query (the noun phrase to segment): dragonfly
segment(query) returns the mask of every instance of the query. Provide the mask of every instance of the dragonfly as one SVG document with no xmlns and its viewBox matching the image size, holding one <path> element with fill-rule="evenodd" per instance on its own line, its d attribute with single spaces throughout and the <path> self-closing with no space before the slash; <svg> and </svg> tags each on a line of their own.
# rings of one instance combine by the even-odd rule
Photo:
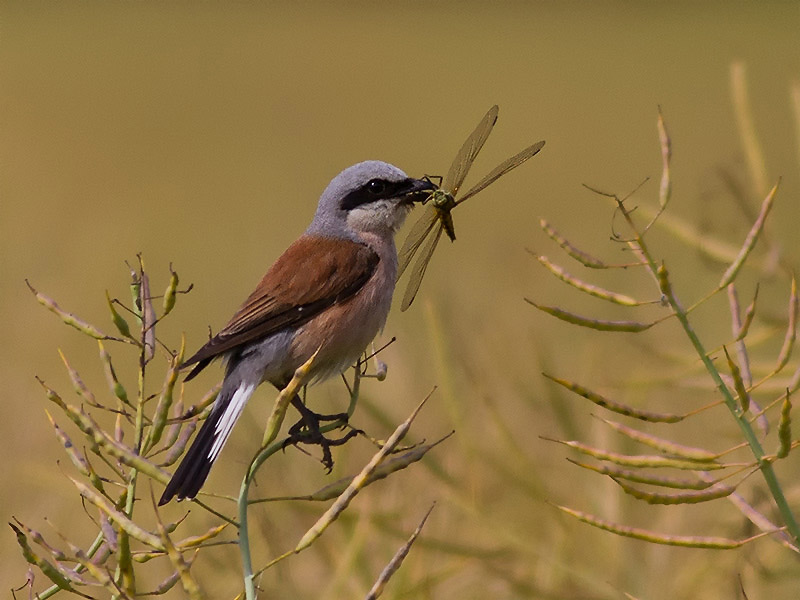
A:
<svg viewBox="0 0 800 600">
<path fill-rule="evenodd" d="M 496 104 L 486 114 L 475 129 L 464 142 L 452 163 L 444 179 L 439 181 L 436 188 L 424 202 L 425 206 L 422 216 L 413 226 L 399 253 L 398 279 L 402 276 L 416 254 L 421 251 L 411 273 L 401 306 L 402 311 L 407 310 L 415 298 L 430 260 L 443 232 L 454 242 L 456 238 L 451 212 L 455 207 L 477 194 L 509 171 L 515 168 L 539 152 L 546 142 L 540 141 L 526 148 L 501 163 L 458 199 L 456 197 L 472 165 L 492 130 L 498 118 L 499 108 Z"/>
</svg>

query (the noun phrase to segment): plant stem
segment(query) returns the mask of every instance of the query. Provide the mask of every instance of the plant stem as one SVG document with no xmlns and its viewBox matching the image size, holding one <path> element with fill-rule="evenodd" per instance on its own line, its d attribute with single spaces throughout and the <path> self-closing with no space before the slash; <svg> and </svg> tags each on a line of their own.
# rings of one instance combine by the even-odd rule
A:
<svg viewBox="0 0 800 600">
<path fill-rule="evenodd" d="M 656 278 L 661 291 L 715 384 L 731 414 L 737 423 L 746 441 L 758 463 L 763 476 L 789 533 L 792 537 L 796 546 L 800 546 L 800 528 L 790 508 L 771 463 L 764 459 L 765 453 L 751 424 L 726 385 L 688 319 L 688 312 L 683 308 L 672 289 L 666 269 L 662 266 L 657 266 L 650 252 L 627 210 L 618 199 L 618 205 L 635 236 L 633 243 L 637 245 L 642 257 L 646 260 L 648 268 Z"/>
<path fill-rule="evenodd" d="M 249 540 L 248 521 L 248 502 L 249 488 L 257 470 L 264 461 L 283 447 L 283 442 L 275 443 L 259 452 L 254 458 L 249 467 L 247 474 L 242 482 L 237 502 L 239 521 L 239 547 L 242 560 L 246 600 L 255 600 L 256 594 Z"/>
<path fill-rule="evenodd" d="M 687 315 L 669 286 L 667 285 L 666 297 L 689 339 L 721 394 L 730 412 L 740 428 L 744 437 L 759 465 L 760 469 L 789 533 L 793 537 L 795 545 L 800 546 L 800 528 L 789 506 L 771 463 L 764 459 L 765 453 L 752 426 L 725 384 L 716 368 L 688 320 Z M 668 284 L 666 271 L 663 267 L 658 271 L 663 273 L 663 279 Z"/>
<path fill-rule="evenodd" d="M 250 463 L 247 473 L 242 482 L 237 500 L 239 528 L 239 548 L 242 560 L 243 576 L 246 600 L 255 600 L 256 592 L 254 579 L 256 575 L 253 570 L 248 525 L 248 498 L 250 485 L 259 467 L 271 456 L 286 445 L 283 441 L 270 443 L 274 438 L 283 419 L 282 411 L 274 424 L 267 424 L 276 428 L 263 438 L 267 443 L 256 455 Z M 352 416 L 356 406 L 360 390 L 361 371 L 360 373 L 360 362 L 355 368 L 353 384 L 350 390 L 350 400 L 347 411 L 348 418 Z M 286 389 L 295 384 L 299 387 L 306 375 L 301 369 L 309 370 L 314 358 L 313 356 L 306 364 L 298 370 L 293 380 Z M 324 433 L 343 426 L 346 422 L 336 421 L 319 428 L 320 432 Z M 285 556 L 293 554 L 289 552 Z"/>
</svg>

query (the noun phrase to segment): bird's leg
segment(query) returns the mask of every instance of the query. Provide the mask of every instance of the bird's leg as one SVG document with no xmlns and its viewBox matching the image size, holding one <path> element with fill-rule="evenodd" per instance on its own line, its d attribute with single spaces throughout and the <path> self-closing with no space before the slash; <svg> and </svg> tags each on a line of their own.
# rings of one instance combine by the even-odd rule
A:
<svg viewBox="0 0 800 600">
<path fill-rule="evenodd" d="M 347 424 L 349 417 L 348 413 L 320 414 L 313 411 L 304 404 L 297 394 L 292 398 L 291 402 L 301 415 L 301 419 L 296 422 L 288 431 L 292 434 L 299 433 L 304 428 L 312 432 L 316 431 L 321 434 L 319 431 L 319 422 L 326 422 L 342 421 L 343 425 Z"/>
<path fill-rule="evenodd" d="M 351 430 L 340 438 L 326 438 L 320 428 L 320 421 L 334 421 L 341 420 L 346 425 L 349 415 L 345 413 L 330 415 L 321 415 L 309 409 L 298 396 L 294 395 L 291 402 L 301 415 L 301 419 L 290 427 L 286 445 L 302 443 L 306 444 L 319 445 L 323 452 L 322 462 L 329 473 L 332 469 L 333 461 L 330 447 L 342 445 L 359 433 L 358 430 Z"/>
</svg>

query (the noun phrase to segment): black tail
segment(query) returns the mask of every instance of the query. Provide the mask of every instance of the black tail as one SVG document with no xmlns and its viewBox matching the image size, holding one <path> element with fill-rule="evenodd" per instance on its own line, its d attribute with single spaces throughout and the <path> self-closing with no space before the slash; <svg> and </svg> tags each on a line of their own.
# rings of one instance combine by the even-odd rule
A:
<svg viewBox="0 0 800 600">
<path fill-rule="evenodd" d="M 255 382 L 244 381 L 231 375 L 230 366 L 221 390 L 216 399 L 212 410 L 162 495 L 158 505 L 166 504 L 175 496 L 179 499 L 194 498 L 204 483 L 214 462 L 224 446 L 245 405 L 260 381 L 260 374 Z"/>
<path fill-rule="evenodd" d="M 224 412 L 223 410 L 213 410 L 203 424 L 200 430 L 165 489 L 159 501 L 159 506 L 166 504 L 175 496 L 179 500 L 195 497 L 208 477 L 213 461 L 209 456 L 211 448 L 216 437 L 216 427 Z"/>
</svg>

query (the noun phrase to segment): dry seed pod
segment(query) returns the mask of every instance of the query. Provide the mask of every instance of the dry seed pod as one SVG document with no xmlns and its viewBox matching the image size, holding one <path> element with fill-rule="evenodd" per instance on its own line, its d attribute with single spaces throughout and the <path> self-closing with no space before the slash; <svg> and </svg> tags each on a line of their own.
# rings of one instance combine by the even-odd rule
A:
<svg viewBox="0 0 800 600">
<path fill-rule="evenodd" d="M 615 321 L 592 319 L 566 311 L 558 307 L 541 305 L 525 297 L 525 301 L 538 309 L 564 321 L 584 327 L 596 330 L 605 331 L 628 332 L 640 332 L 651 328 L 657 322 L 644 323 L 632 321 Z"/>
<path fill-rule="evenodd" d="M 734 383 L 734 387 L 738 397 L 742 412 L 745 413 L 749 410 L 750 402 L 750 397 L 741 375 L 741 372 L 737 364 L 732 359 L 725 346 L 723 348 Z"/>
<path fill-rule="evenodd" d="M 657 126 L 661 148 L 662 160 L 662 176 L 659 189 L 659 206 L 661 210 L 665 209 L 669 201 L 671 194 L 671 181 L 670 170 L 671 148 L 671 142 L 665 124 L 660 106 L 658 112 Z"/>
<path fill-rule="evenodd" d="M 555 377 L 543 372 L 544 376 L 558 384 L 604 408 L 616 413 L 631 417 L 648 422 L 675 423 L 684 419 L 687 415 L 681 415 L 670 413 L 660 413 L 642 410 L 611 399 L 601 395 L 579 384 L 560 378 Z"/>
<path fill-rule="evenodd" d="M 625 526 L 602 519 L 589 514 L 562 506 L 556 505 L 558 509 L 588 524 L 603 530 L 623 536 L 659 544 L 693 548 L 722 549 L 731 549 L 738 548 L 749 542 L 774 532 L 767 532 L 741 540 L 736 540 L 719 537 L 697 536 L 680 536 L 660 534 L 649 530 Z"/>
<path fill-rule="evenodd" d="M 764 227 L 765 221 L 772 207 L 778 188 L 780 179 L 770 191 L 763 202 L 758 216 L 756 220 L 748 233 L 742 246 L 733 262 L 724 273 L 718 285 L 719 290 L 724 288 L 734 280 L 758 241 L 759 236 Z"/>
<path fill-rule="evenodd" d="M 667 455 L 690 461 L 705 462 L 710 462 L 719 458 L 723 453 L 713 453 L 704 449 L 682 445 L 626 426 L 616 422 L 604 419 L 600 419 L 616 431 L 635 441 L 651 447 Z"/>
<path fill-rule="evenodd" d="M 782 405 L 778 429 L 779 443 L 780 443 L 777 455 L 778 458 L 784 458 L 788 455 L 792 445 L 791 434 L 791 413 L 792 405 L 790 401 L 790 394 L 788 388 Z"/>
<path fill-rule="evenodd" d="M 85 334 L 96 339 L 108 339 L 108 336 L 92 325 L 87 322 L 80 319 L 74 315 L 60 308 L 56 302 L 50 298 L 39 292 L 26 280 L 27 285 L 38 301 L 52 312 L 60 317 L 64 323 L 71 326 Z"/>
<path fill-rule="evenodd" d="M 631 297 L 623 294 L 617 293 L 583 281 L 569 273 L 560 266 L 552 263 L 546 256 L 536 255 L 537 260 L 557 278 L 580 291 L 615 304 L 626 306 L 639 306 L 647 303 L 642 301 L 638 301 Z"/>
<path fill-rule="evenodd" d="M 733 467 L 748 466 L 741 463 L 702 463 L 694 461 L 675 459 L 659 455 L 626 455 L 607 451 L 590 446 L 577 441 L 568 441 L 549 438 L 544 439 L 562 444 L 602 461 L 607 461 L 622 466 L 642 468 L 672 468 L 682 470 L 700 471 L 717 470 Z"/>
<path fill-rule="evenodd" d="M 686 491 L 672 494 L 651 492 L 646 491 L 629 485 L 612 477 L 612 478 L 623 490 L 627 494 L 651 504 L 675 505 L 676 504 L 695 504 L 714 500 L 728 496 L 735 491 L 735 487 L 718 485 L 706 490 L 702 490 Z"/>
<path fill-rule="evenodd" d="M 545 219 L 540 218 L 540 225 L 544 232 L 563 249 L 570 256 L 588 268 L 603 269 L 610 267 L 602 261 L 593 257 L 587 253 L 579 249 L 573 245 L 553 228 L 549 224 Z"/>
</svg>

